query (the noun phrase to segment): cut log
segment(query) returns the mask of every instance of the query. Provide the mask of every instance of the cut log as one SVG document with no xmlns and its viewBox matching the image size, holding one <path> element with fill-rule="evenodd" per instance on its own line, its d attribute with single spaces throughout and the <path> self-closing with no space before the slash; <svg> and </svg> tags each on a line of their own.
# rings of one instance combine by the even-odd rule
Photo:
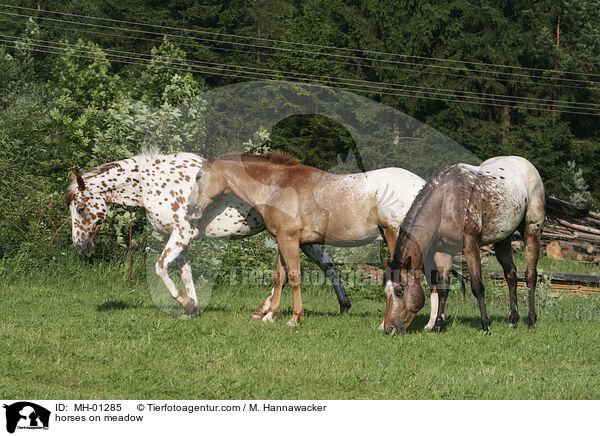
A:
<svg viewBox="0 0 600 436">
<path fill-rule="evenodd" d="M 581 232 L 588 233 L 600 236 L 600 230 L 590 227 L 572 223 L 569 222 L 561 219 L 557 219 L 561 224 L 567 227 L 572 228 Z"/>
<path fill-rule="evenodd" d="M 546 254 L 549 258 L 554 259 L 563 259 L 564 257 L 564 253 L 561 244 L 557 241 L 556 240 L 551 242 L 546 246 Z"/>
<path fill-rule="evenodd" d="M 551 276 L 551 283 L 563 283 L 586 284 L 600 285 L 600 275 L 595 275 L 581 274 L 561 272 L 544 272 L 544 275 Z M 486 271 L 492 279 L 504 280 L 504 276 L 503 272 L 498 270 L 489 270 L 491 271 Z M 517 271 L 517 279 L 521 281 L 525 280 L 525 271 Z"/>
</svg>

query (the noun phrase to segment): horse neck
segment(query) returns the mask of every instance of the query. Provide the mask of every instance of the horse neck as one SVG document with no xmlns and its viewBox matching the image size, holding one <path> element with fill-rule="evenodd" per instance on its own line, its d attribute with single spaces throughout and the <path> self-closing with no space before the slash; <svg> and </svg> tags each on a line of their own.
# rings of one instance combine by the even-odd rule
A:
<svg viewBox="0 0 600 436">
<path fill-rule="evenodd" d="M 411 223 L 402 229 L 399 239 L 401 243 L 400 256 L 400 265 L 403 265 L 411 257 L 411 268 L 415 273 L 423 269 L 425 258 L 430 248 L 437 240 L 440 219 L 442 198 L 439 195 L 418 205 L 419 209 L 416 216 L 411 218 Z"/>
<path fill-rule="evenodd" d="M 250 162 L 228 161 L 222 161 L 221 165 L 223 174 L 227 180 L 228 188 L 237 196 L 253 207 L 260 208 L 266 204 L 272 192 L 279 188 L 273 182 L 278 166 L 265 162 Z"/>
<path fill-rule="evenodd" d="M 127 206 L 143 206 L 141 176 L 137 158 L 132 158 L 119 161 L 117 161 L 113 167 L 86 180 L 87 188 L 92 192 L 101 193 L 105 195 L 106 202 L 116 204 Z"/>
</svg>

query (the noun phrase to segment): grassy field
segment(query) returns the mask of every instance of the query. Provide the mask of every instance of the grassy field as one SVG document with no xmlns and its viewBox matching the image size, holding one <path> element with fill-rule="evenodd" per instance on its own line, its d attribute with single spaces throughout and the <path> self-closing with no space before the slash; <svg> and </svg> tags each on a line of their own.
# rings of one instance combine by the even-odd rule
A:
<svg viewBox="0 0 600 436">
<path fill-rule="evenodd" d="M 384 302 L 377 292 L 363 293 L 358 289 L 350 289 L 353 306 L 349 314 L 341 318 L 331 286 L 303 289 L 307 318 L 298 329 L 284 326 L 292 308 L 288 289 L 284 294 L 282 319 L 270 326 L 250 319 L 250 313 L 263 301 L 268 286 L 247 289 L 225 286 L 215 289 L 208 307 L 201 316 L 190 320 L 177 319 L 153 306 L 142 267 L 136 267 L 135 292 L 128 291 L 125 264 L 91 264 L 73 257 L 38 269 L 17 261 L 0 261 L 0 398 L 64 399 L 243 399 L 256 398 L 283 399 L 600 399 L 600 298 L 553 298 L 541 287 L 538 297 L 538 326 L 531 330 L 522 321 L 515 330 L 507 322 L 508 307 L 499 289 L 489 289 L 488 308 L 493 321 L 491 336 L 480 332 L 479 312 L 472 298 L 463 301 L 457 291 L 449 302 L 450 327 L 441 335 L 420 330 L 428 318 L 428 302 L 405 337 L 389 337 L 376 329 L 383 316 Z M 520 304 L 522 319 L 527 314 L 526 304 Z"/>
</svg>

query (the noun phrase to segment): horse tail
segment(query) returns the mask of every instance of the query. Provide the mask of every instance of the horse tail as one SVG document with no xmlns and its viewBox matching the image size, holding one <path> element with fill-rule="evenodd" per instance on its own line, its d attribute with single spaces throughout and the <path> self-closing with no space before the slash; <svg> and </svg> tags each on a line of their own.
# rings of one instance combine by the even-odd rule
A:
<svg viewBox="0 0 600 436">
<path fill-rule="evenodd" d="M 590 211 L 591 203 L 589 203 L 583 207 L 577 206 L 557 198 L 546 195 L 545 197 L 546 207 L 546 213 L 549 219 L 564 218 L 584 218 L 588 216 Z"/>
</svg>

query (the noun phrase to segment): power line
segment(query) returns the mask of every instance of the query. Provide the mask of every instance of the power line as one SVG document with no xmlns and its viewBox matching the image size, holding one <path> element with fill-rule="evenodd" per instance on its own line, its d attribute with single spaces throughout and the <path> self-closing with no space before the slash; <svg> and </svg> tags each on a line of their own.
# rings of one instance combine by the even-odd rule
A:
<svg viewBox="0 0 600 436">
<path fill-rule="evenodd" d="M 148 23 L 121 20 L 55 11 L 37 9 L 19 6 L 0 4 L 0 6 L 24 10 L 34 11 L 39 13 L 56 14 L 66 16 L 111 22 L 116 23 L 149 27 L 171 30 L 228 37 L 241 39 L 268 42 L 328 49 L 346 51 L 358 52 L 389 56 L 436 61 L 441 62 L 459 63 L 471 65 L 476 65 L 516 69 L 530 71 L 579 75 L 600 77 L 600 74 L 559 70 L 553 70 L 512 65 L 508 65 L 480 62 L 420 56 L 353 48 L 289 41 L 224 33 L 194 29 L 159 25 Z"/>
<path fill-rule="evenodd" d="M 290 78 L 289 74 L 303 76 L 295 79 L 306 80 L 313 80 L 329 83 L 365 87 L 377 92 L 381 90 L 406 91 L 400 87 L 417 89 L 425 91 L 413 91 L 417 93 L 426 93 L 436 95 L 435 91 L 450 92 L 455 94 L 437 93 L 440 95 L 467 98 L 484 98 L 502 102 L 517 103 L 522 99 L 524 103 L 545 106 L 558 107 L 573 109 L 593 109 L 600 106 L 600 104 L 575 102 L 568 102 L 560 100 L 551 100 L 532 97 L 524 97 L 467 91 L 439 88 L 371 81 L 333 76 L 327 76 L 262 68 L 204 61 L 183 60 L 166 56 L 154 57 L 154 61 L 168 64 L 190 66 L 190 63 L 199 64 L 201 68 L 218 69 L 230 72 L 237 72 L 237 70 L 231 70 L 224 67 L 254 70 L 246 73 L 272 77 L 279 75 Z M 139 60 L 150 60 L 152 55 L 113 49 L 103 49 L 104 52 L 114 52 L 119 54 L 113 56 Z M 23 41 L 33 41 L 66 46 L 80 52 L 88 52 L 96 49 L 66 43 L 9 36 L 11 38 L 19 39 Z M 162 58 L 179 61 L 180 62 L 170 62 L 158 60 Z M 144 56 L 147 58 L 134 57 L 129 55 Z M 52 48 L 48 46 L 41 45 L 41 47 Z M 313 79 L 303 79 L 308 76 Z M 349 81 L 357 83 L 340 82 Z M 68 49 L 58 48 L 62 50 Z M 464 95 L 456 95 L 459 93 Z"/>
<path fill-rule="evenodd" d="M 202 68 L 212 70 L 216 69 L 221 71 L 224 70 L 234 74 L 228 74 L 212 71 L 208 72 L 210 74 L 215 74 L 223 76 L 240 78 L 257 79 L 272 81 L 284 81 L 290 77 L 281 77 L 276 75 L 270 74 L 255 73 L 246 71 L 239 72 L 236 70 L 231 70 L 206 66 L 199 66 Z M 467 100 L 461 100 L 456 98 L 448 99 L 429 97 L 415 94 L 423 94 L 423 92 L 413 90 L 413 94 L 405 94 L 385 92 L 378 89 L 374 91 L 357 88 L 351 88 L 345 87 L 340 89 L 352 90 L 360 92 L 367 92 L 388 95 L 430 99 L 471 103 L 493 106 L 507 106 L 504 104 L 498 104 Z M 154 67 L 189 71 L 194 72 L 207 73 L 206 70 L 196 70 L 190 69 L 188 64 L 183 63 L 161 62 L 174 65 L 183 65 L 187 68 L 177 67 L 171 67 L 154 65 Z M 31 50 L 55 54 L 70 55 L 64 50 L 71 50 L 80 52 L 89 53 L 84 50 L 64 49 L 59 47 L 45 46 L 42 47 L 58 50 L 63 50 L 58 52 L 39 49 L 33 49 Z M 149 62 L 139 62 L 123 61 L 120 59 L 108 59 L 113 61 L 131 64 L 148 66 Z M 457 96 L 450 94 L 430 92 L 428 94 L 450 97 L 477 98 L 466 96 Z M 149 59 L 128 56 L 112 55 L 108 55 L 120 58 L 148 61 Z M 519 107 L 525 109 L 548 110 L 540 107 L 522 106 Z M 98 58 L 98 56 L 93 56 L 71 55 L 77 57 L 81 57 L 93 59 Z M 348 83 L 337 83 L 339 84 L 353 86 L 367 86 Z M 580 114 L 599 115 L 593 113 L 583 112 L 570 112 Z M 518 104 L 523 102 L 508 100 L 503 100 L 507 102 Z M 331 83 L 331 81 L 313 79 L 313 80 L 327 83 Z M 560 106 L 575 109 L 587 109 L 587 108 Z M 253 76 L 246 76 L 239 73 L 252 74 L 256 74 Z M 312 79 L 292 78 L 298 80 L 310 80 Z M 490 99 L 493 101 L 504 101 L 498 99 Z M 256 77 L 257 74 L 264 77 Z M 272 80 L 268 77 L 276 77 Z M 551 105 L 542 105 L 543 106 L 553 106 Z M 559 111 L 562 112 L 568 112 L 570 111 Z M 39 46 L 38 44 L 32 44 Z"/>
<path fill-rule="evenodd" d="M 152 65 L 156 68 L 162 68 L 180 71 L 186 71 L 212 74 L 229 77 L 252 79 L 259 79 L 272 82 L 284 82 L 291 77 L 281 77 L 274 75 L 262 74 L 262 76 L 269 76 L 274 78 L 264 77 L 257 77 L 255 73 L 244 71 L 242 72 L 227 70 L 230 73 L 225 73 L 214 71 L 207 72 L 206 69 L 213 69 L 216 67 L 200 66 L 201 70 L 191 69 L 188 64 L 178 64 L 185 65 L 186 68 L 163 65 Z M 367 90 L 359 88 L 344 87 L 342 88 L 336 87 L 340 89 L 365 93 L 373 93 L 392 96 L 434 100 L 461 103 L 468 103 L 480 105 L 506 107 L 507 105 L 503 104 L 479 101 L 465 100 L 458 98 L 448 98 L 434 97 L 423 95 L 414 95 L 420 91 L 398 93 Z M 66 50 L 78 50 L 49 46 L 42 47 L 60 51 L 54 51 L 31 47 L 37 44 L 26 44 L 29 48 L 11 46 L 6 44 L 0 44 L 0 46 L 29 50 L 53 54 L 57 54 L 90 59 L 97 59 L 99 56 L 90 56 L 67 53 Z M 599 113 L 576 111 L 558 110 L 536 106 L 516 106 L 524 102 L 512 101 L 508 101 L 515 104 L 509 107 L 523 109 L 549 111 L 553 111 L 557 113 L 566 113 L 599 116 Z M 148 59 L 117 55 L 107 54 L 112 57 L 118 56 L 120 59 L 108 59 L 112 61 L 127 64 L 149 66 Z M 428 93 L 434 95 L 441 95 L 447 97 L 458 97 L 469 98 L 465 96 L 455 96 L 450 94 L 436 93 Z M 124 60 L 122 58 L 142 60 L 142 62 L 134 62 L 130 60 Z M 1 41 L 15 43 L 11 40 L 0 40 Z M 347 84 L 350 86 L 360 86 L 356 84 Z M 176 63 L 162 62 L 168 64 L 174 64 Z M 583 109 L 578 107 L 576 108 L 568 107 L 574 109 Z M 255 74 L 250 76 L 246 74 Z M 299 78 L 291 78 L 297 80 Z M 329 86 L 335 88 L 335 86 Z"/>
<path fill-rule="evenodd" d="M 126 28 L 58 19 L 38 16 L 38 19 L 71 24 L 117 30 L 122 30 L 139 33 L 169 36 L 176 38 L 181 38 L 191 40 L 197 40 L 209 42 L 213 42 L 266 49 L 322 56 L 329 56 L 348 59 L 355 59 L 387 63 L 405 65 L 411 65 L 423 67 L 436 68 L 448 70 L 454 70 L 476 72 L 487 74 L 497 74 L 510 77 L 521 77 L 534 78 L 548 80 L 555 80 L 563 82 L 587 84 L 600 84 L 600 82 L 596 82 L 588 80 L 562 78 L 558 77 L 548 77 L 537 75 L 532 75 L 517 73 L 511 73 L 499 71 L 479 70 L 475 69 L 471 70 L 465 70 L 464 68 L 426 64 L 393 60 L 381 59 L 331 53 L 325 53 L 312 51 L 260 45 L 246 43 L 227 41 L 196 37 L 179 35 L 168 33 L 157 32 Z M 15 16 L 35 18 L 32 16 L 6 12 L 0 12 L 0 14 Z M 153 26 L 148 23 L 147 26 Z"/>
<path fill-rule="evenodd" d="M 409 72 L 423 74 L 453 77 L 461 77 L 473 80 L 482 80 L 515 84 L 523 84 L 529 86 L 533 85 L 557 88 L 586 89 L 579 85 L 577 86 L 553 83 L 534 82 L 512 79 L 506 79 L 490 77 L 474 77 L 470 75 L 454 73 L 448 73 L 436 71 L 420 70 L 409 68 L 390 67 L 386 66 L 347 62 L 328 59 L 319 59 L 318 62 L 325 62 L 340 65 L 346 65 L 356 67 L 384 70 Z M 202 47 L 220 51 L 244 53 L 254 55 L 258 53 L 254 51 L 212 46 L 198 43 L 193 44 L 184 42 L 178 42 L 179 46 Z M 96 35 L 107 36 L 106 32 L 102 32 L 80 29 L 74 29 L 37 23 L 38 26 L 57 30 L 74 31 Z M 113 37 L 154 42 L 160 41 L 152 38 L 137 37 L 126 35 L 117 35 L 113 33 L 109 33 L 108 35 Z M 285 58 L 297 60 L 308 59 L 279 53 L 269 53 L 261 52 L 261 56 Z M 22 22 L 0 18 L 0 21 L 10 22 L 17 24 L 23 24 Z M 586 88 L 589 89 L 600 89 L 600 88 Z"/>
</svg>

